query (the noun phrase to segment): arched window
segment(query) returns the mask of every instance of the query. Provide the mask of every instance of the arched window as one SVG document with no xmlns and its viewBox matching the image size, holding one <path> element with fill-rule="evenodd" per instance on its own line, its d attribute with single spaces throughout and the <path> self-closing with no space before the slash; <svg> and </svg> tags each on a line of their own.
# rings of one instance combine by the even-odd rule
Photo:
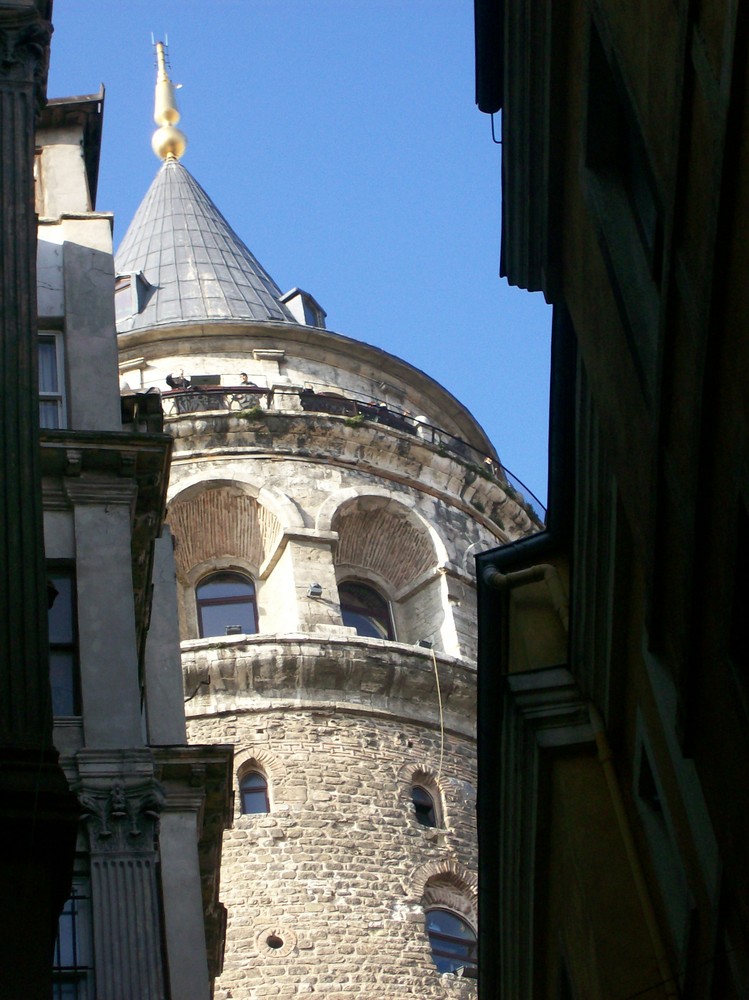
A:
<svg viewBox="0 0 749 1000">
<path fill-rule="evenodd" d="M 435 908 L 426 912 L 426 925 L 434 963 L 440 973 L 453 973 L 460 969 L 464 969 L 464 975 L 475 979 L 477 972 L 477 942 L 475 932 L 463 918 L 448 910 Z"/>
<path fill-rule="evenodd" d="M 360 636 L 392 640 L 394 636 L 389 604 L 375 589 L 362 583 L 349 581 L 341 583 L 338 587 L 342 618 L 345 626 L 354 627 Z"/>
<path fill-rule="evenodd" d="M 426 827 L 437 827 L 437 813 L 434 800 L 432 796 L 426 789 L 419 785 L 412 786 L 412 799 L 417 821 L 422 825 Z"/>
<path fill-rule="evenodd" d="M 249 771 L 242 776 L 240 782 L 241 814 L 261 814 L 270 812 L 267 780 L 263 774 L 257 771 Z"/>
<path fill-rule="evenodd" d="M 237 634 L 253 634 L 257 632 L 257 613 L 254 584 L 247 576 L 234 572 L 217 572 L 203 579 L 196 588 L 196 597 L 199 632 L 201 637 Z"/>
</svg>

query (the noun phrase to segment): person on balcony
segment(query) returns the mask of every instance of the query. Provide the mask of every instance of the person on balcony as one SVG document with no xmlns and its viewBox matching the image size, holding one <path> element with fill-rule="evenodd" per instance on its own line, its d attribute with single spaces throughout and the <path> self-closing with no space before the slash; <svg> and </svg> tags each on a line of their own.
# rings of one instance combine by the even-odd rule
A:
<svg viewBox="0 0 749 1000">
<path fill-rule="evenodd" d="M 166 381 L 172 390 L 186 390 L 192 387 L 189 380 L 185 377 L 183 368 L 181 369 L 175 374 L 171 373 L 166 377 Z"/>
</svg>

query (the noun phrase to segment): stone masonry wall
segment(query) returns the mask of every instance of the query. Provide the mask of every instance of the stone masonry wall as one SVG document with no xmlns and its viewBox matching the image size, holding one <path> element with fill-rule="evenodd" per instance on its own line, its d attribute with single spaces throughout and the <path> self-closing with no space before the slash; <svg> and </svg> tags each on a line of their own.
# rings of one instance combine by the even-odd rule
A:
<svg viewBox="0 0 749 1000">
<path fill-rule="evenodd" d="M 229 914 L 225 967 L 216 989 L 216 1000 L 314 995 L 333 1000 L 356 997 L 366 1000 L 455 997 L 464 1000 L 477 996 L 475 982 L 450 974 L 441 975 L 432 962 L 422 906 L 426 886 L 436 884 L 452 895 L 475 928 L 476 846 L 475 819 L 475 746 L 473 740 L 446 734 L 440 773 L 440 730 L 403 721 L 346 710 L 311 709 L 203 716 L 189 719 L 189 737 L 192 742 L 234 743 L 237 773 L 257 765 L 268 775 L 271 814 L 243 815 L 237 799 L 234 826 L 225 833 L 221 875 L 222 895 Z M 441 791 L 443 818 L 440 830 L 418 824 L 410 798 L 413 775 L 426 775 Z"/>
</svg>

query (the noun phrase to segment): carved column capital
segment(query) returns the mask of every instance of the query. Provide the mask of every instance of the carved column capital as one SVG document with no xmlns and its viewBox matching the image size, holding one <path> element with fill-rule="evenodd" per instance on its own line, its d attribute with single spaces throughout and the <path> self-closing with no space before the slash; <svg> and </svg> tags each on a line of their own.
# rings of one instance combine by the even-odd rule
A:
<svg viewBox="0 0 749 1000">
<path fill-rule="evenodd" d="M 53 28 L 46 16 L 48 3 L 34 4 L 0 2 L 0 82 L 23 83 L 34 83 L 37 102 L 40 107 L 45 102 L 50 43 Z"/>
<path fill-rule="evenodd" d="M 165 795 L 156 780 L 132 782 L 123 777 L 108 781 L 82 785 L 78 791 L 78 798 L 83 810 L 83 818 L 87 823 L 92 853 L 100 854 L 153 854 L 160 813 L 165 805 Z"/>
</svg>

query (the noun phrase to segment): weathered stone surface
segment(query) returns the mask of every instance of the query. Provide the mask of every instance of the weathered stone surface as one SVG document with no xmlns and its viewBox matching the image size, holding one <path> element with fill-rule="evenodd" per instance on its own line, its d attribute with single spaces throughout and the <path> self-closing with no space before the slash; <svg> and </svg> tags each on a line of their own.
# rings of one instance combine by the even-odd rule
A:
<svg viewBox="0 0 749 1000">
<path fill-rule="evenodd" d="M 234 744 L 237 798 L 234 825 L 224 838 L 221 883 L 229 919 L 225 967 L 216 989 L 217 1000 L 316 995 L 327 999 L 475 998 L 475 980 L 436 971 L 425 926 L 425 908 L 446 907 L 476 928 L 475 752 L 476 644 L 474 554 L 537 529 L 527 507 L 510 491 L 491 445 L 466 409 L 427 376 L 381 350 L 317 328 L 289 323 L 185 323 L 121 335 L 121 358 L 141 387 L 166 387 L 166 374 L 181 369 L 197 382 L 192 389 L 165 396 L 167 429 L 175 437 L 168 518 L 175 538 L 188 731 L 191 741 Z M 257 634 L 201 636 L 195 587 L 210 574 L 229 571 L 252 578 L 257 602 Z M 339 588 L 352 582 L 376 589 L 393 618 L 389 639 L 359 635 Z M 260 771 L 268 780 L 270 813 L 242 816 L 238 782 L 249 771 Z M 415 782 L 432 794 L 439 816 L 434 829 L 419 824 L 411 799 Z M 250 395 L 237 388 L 242 371 L 255 383 Z"/>
<path fill-rule="evenodd" d="M 439 728 L 357 714 L 342 706 L 337 710 L 265 712 L 194 717 L 188 722 L 191 739 L 197 742 L 235 742 L 239 771 L 261 751 L 273 761 L 277 778 L 270 777 L 271 814 L 243 816 L 237 803 L 234 827 L 224 835 L 222 892 L 229 914 L 225 971 L 216 992 L 217 1000 L 233 997 L 288 996 L 309 992 L 330 998 L 337 996 L 400 1000 L 407 997 L 475 997 L 475 982 L 438 973 L 432 962 L 424 922 L 425 868 L 466 883 L 466 899 L 474 897 L 476 856 L 474 804 L 475 748 L 471 738 L 446 735 L 441 773 Z M 442 793 L 445 825 L 437 831 L 418 824 L 410 798 L 412 773 L 430 772 Z M 272 932 L 284 942 L 283 948 L 270 948 L 265 941 Z"/>
</svg>

